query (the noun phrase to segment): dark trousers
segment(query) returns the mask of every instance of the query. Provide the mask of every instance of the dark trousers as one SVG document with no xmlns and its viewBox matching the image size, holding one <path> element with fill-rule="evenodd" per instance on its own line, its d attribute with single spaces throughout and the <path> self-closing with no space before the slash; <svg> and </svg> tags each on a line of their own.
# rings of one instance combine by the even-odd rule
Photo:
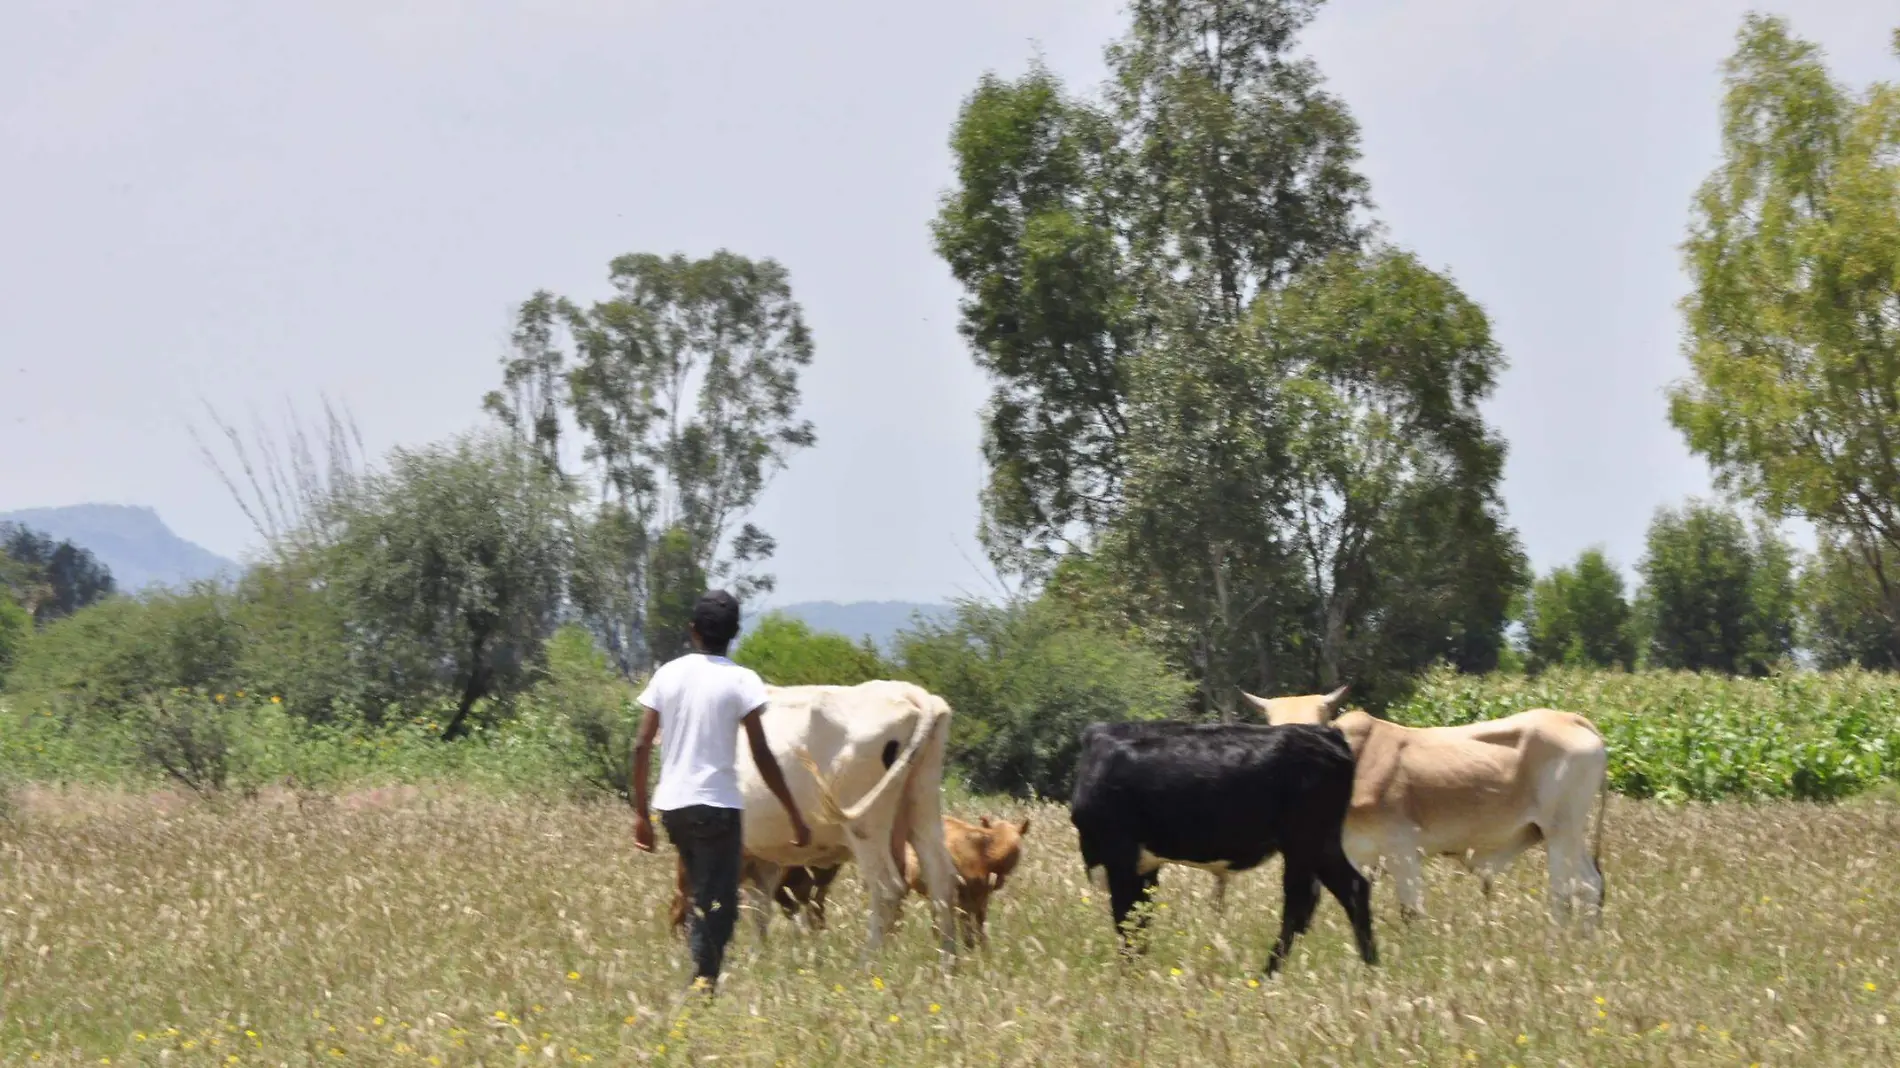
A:
<svg viewBox="0 0 1900 1068">
<path fill-rule="evenodd" d="M 689 942 L 697 976 L 715 982 L 737 918 L 739 881 L 742 861 L 741 810 L 700 805 L 661 812 L 661 820 L 668 837 L 678 851 L 686 871 L 690 909 L 688 915 Z"/>
</svg>

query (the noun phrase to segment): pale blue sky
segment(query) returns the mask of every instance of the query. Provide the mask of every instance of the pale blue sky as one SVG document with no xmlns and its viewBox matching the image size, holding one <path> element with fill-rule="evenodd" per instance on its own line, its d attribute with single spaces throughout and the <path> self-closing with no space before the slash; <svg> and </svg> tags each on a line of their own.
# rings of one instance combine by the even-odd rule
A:
<svg viewBox="0 0 1900 1068">
<path fill-rule="evenodd" d="M 75 3 L 13 0 L 0 17 L 0 451 L 0 509 L 94 501 L 152 504 L 180 534 L 230 556 L 246 549 L 250 531 L 198 455 L 188 432 L 200 397 L 235 415 L 329 395 L 353 408 L 373 451 L 440 438 L 477 424 L 479 396 L 494 383 L 513 305 L 538 286 L 586 299 L 602 295 L 605 261 L 623 251 L 707 253 L 719 246 L 784 262 L 817 340 L 804 395 L 821 440 L 773 485 L 756 518 L 779 537 L 780 600 L 929 599 L 985 588 L 973 532 L 980 474 L 976 411 L 986 391 L 954 331 L 957 290 L 930 249 L 926 223 L 950 177 L 946 136 L 959 103 L 985 70 L 1019 73 L 1037 48 L 1078 88 L 1100 79 L 1100 48 L 1123 24 L 1116 3 L 1061 0 L 660 4 L 638 0 Z M 1390 237 L 1453 275 L 1488 311 L 1513 366 L 1489 411 L 1511 446 L 1505 493 L 1511 517 L 1540 568 L 1598 542 L 1629 565 L 1653 508 L 1707 489 L 1706 474 L 1663 420 L 1662 386 L 1682 373 L 1675 302 L 1684 285 L 1677 252 L 1692 191 L 1716 159 L 1718 67 L 1748 4 L 1726 0 L 1593 0 L 1589 5 L 1490 0 L 1334 0 L 1305 42 L 1363 127 L 1364 168 Z M 1820 0 L 1781 7 L 1850 82 L 1900 76 L 1887 44 L 1900 13 L 1887 0 Z"/>
</svg>

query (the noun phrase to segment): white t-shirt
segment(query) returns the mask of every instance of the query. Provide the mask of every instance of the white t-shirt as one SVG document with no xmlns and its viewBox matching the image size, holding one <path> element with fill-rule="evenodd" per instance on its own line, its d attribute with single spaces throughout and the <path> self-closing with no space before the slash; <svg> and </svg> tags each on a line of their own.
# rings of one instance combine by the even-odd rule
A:
<svg viewBox="0 0 1900 1068">
<path fill-rule="evenodd" d="M 660 713 L 661 779 L 652 799 L 652 808 L 663 812 L 694 805 L 744 809 L 736 762 L 738 738 L 743 717 L 768 701 L 764 684 L 756 673 L 722 656 L 693 653 L 666 663 L 656 671 L 637 702 Z"/>
</svg>

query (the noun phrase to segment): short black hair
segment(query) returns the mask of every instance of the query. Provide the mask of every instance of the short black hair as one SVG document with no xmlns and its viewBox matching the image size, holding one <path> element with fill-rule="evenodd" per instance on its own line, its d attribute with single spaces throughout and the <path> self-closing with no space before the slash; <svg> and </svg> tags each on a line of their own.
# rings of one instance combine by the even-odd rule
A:
<svg viewBox="0 0 1900 1068">
<path fill-rule="evenodd" d="M 692 627 L 708 651 L 715 654 L 723 654 L 740 630 L 740 607 L 738 601 L 728 592 L 722 589 L 715 589 L 702 594 L 695 604 L 691 619 Z"/>
</svg>

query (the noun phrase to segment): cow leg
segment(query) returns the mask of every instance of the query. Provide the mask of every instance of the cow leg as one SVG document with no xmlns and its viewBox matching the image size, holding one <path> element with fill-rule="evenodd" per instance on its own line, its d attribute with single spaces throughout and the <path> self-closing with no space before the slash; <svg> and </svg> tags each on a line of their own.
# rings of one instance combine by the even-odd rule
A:
<svg viewBox="0 0 1900 1068">
<path fill-rule="evenodd" d="M 919 874 L 931 908 L 933 929 L 945 958 L 954 956 L 957 950 L 957 934 L 961 924 L 957 890 L 959 877 L 945 841 L 945 831 L 940 806 L 931 803 L 935 782 L 919 788 L 925 795 L 920 802 L 906 804 L 904 813 L 908 820 L 905 837 L 916 854 Z M 900 883 L 903 883 L 903 842 L 899 841 L 896 847 Z M 904 883 L 899 893 L 908 893 L 908 884 Z"/>
<path fill-rule="evenodd" d="M 1371 884 L 1342 853 L 1324 858 L 1319 869 L 1319 880 L 1340 903 L 1347 913 L 1362 960 L 1369 965 L 1377 965 L 1377 953 L 1373 938 L 1370 902 Z"/>
<path fill-rule="evenodd" d="M 1105 864 L 1109 889 L 1112 919 L 1126 953 L 1142 949 L 1142 936 L 1149 919 L 1147 911 L 1138 907 L 1147 898 L 1158 883 L 1158 873 L 1140 873 L 1133 863 L 1118 861 Z"/>
<path fill-rule="evenodd" d="M 1224 913 L 1224 904 L 1229 876 L 1227 872 L 1217 871 L 1213 873 L 1215 882 L 1214 893 L 1214 907 L 1217 915 Z"/>
<path fill-rule="evenodd" d="M 1573 905 L 1579 898 L 1592 918 L 1601 909 L 1602 875 L 1590 858 L 1582 834 L 1550 837 L 1547 841 L 1551 918 L 1559 924 L 1568 922 Z"/>
<path fill-rule="evenodd" d="M 848 829 L 848 834 L 870 901 L 869 927 L 863 957 L 866 961 L 880 949 L 884 939 L 894 925 L 906 890 L 899 865 L 893 863 L 889 847 L 891 831 L 888 814 L 884 820 L 868 813 L 862 824 Z"/>
<path fill-rule="evenodd" d="M 1398 899 L 1401 918 L 1408 923 L 1423 915 L 1423 889 L 1424 881 L 1422 852 L 1413 845 L 1388 855 L 1388 864 L 1393 876 L 1395 889 Z"/>
<path fill-rule="evenodd" d="M 1288 856 L 1283 874 L 1283 916 L 1281 930 L 1264 970 L 1269 977 L 1277 973 L 1289 952 L 1294 938 L 1308 927 L 1317 902 L 1318 892 L 1318 880 L 1310 866 Z"/>
<path fill-rule="evenodd" d="M 688 911 L 689 885 L 684 858 L 676 852 L 676 883 L 675 894 L 669 910 L 670 929 L 676 935 L 684 934 Z"/>
<path fill-rule="evenodd" d="M 819 931 L 825 929 L 825 903 L 829 887 L 839 872 L 840 866 L 835 865 L 827 868 L 811 869 L 812 885 L 811 895 L 807 907 L 808 922 L 812 930 Z"/>
<path fill-rule="evenodd" d="M 779 892 L 784 869 L 777 865 L 754 861 L 748 861 L 746 876 L 741 885 L 746 906 L 752 910 L 757 933 L 761 944 L 765 941 L 769 923 L 770 911 Z"/>
<path fill-rule="evenodd" d="M 795 921 L 802 906 L 808 904 L 812 881 L 810 869 L 800 866 L 790 866 L 783 869 L 781 881 L 773 897 L 788 921 Z"/>
</svg>

